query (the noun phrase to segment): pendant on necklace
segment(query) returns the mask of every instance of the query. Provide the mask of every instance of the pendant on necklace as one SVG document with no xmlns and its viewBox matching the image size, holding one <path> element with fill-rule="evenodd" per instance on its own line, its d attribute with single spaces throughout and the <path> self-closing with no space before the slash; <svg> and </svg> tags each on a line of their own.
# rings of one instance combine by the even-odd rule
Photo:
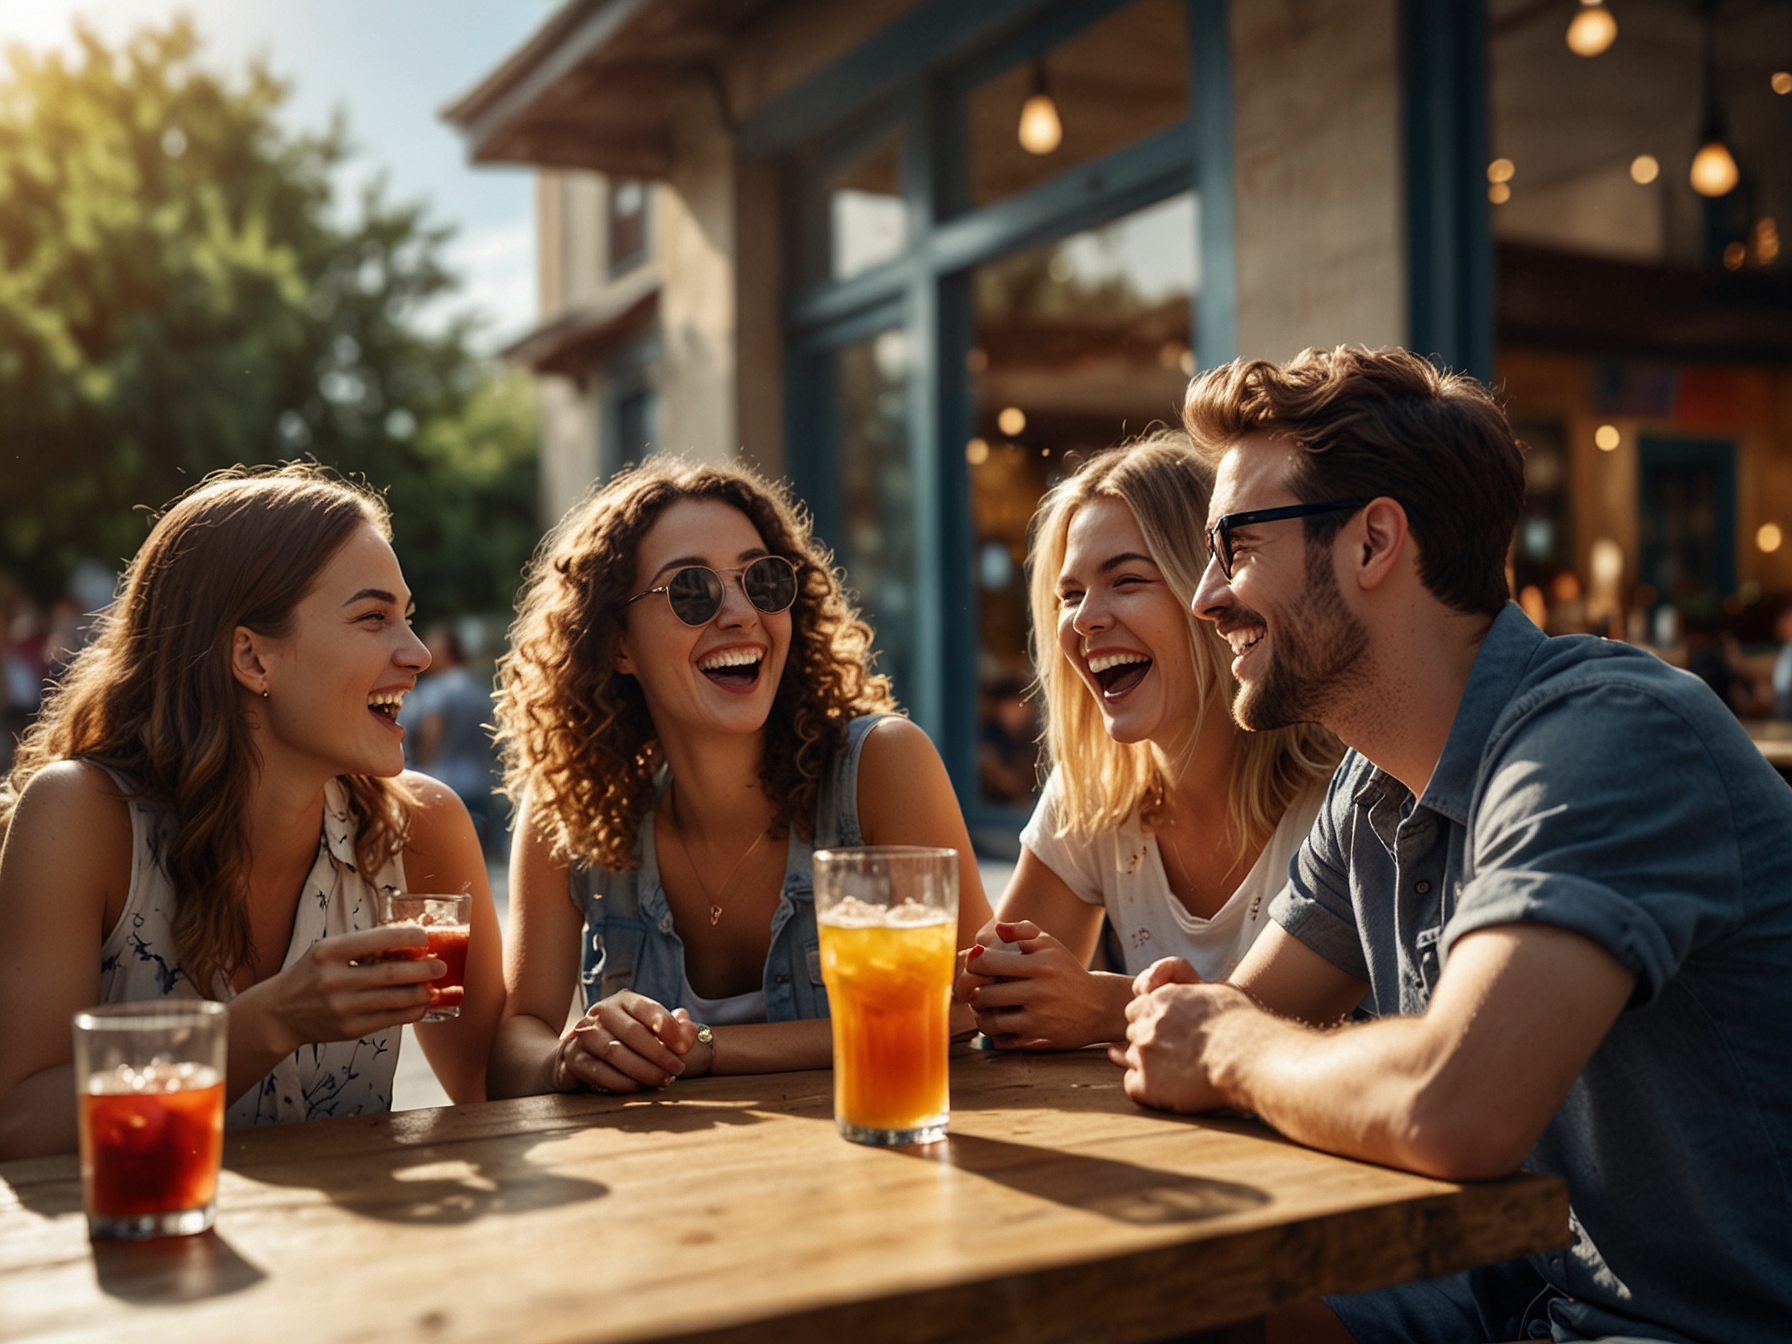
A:
<svg viewBox="0 0 1792 1344">
<path fill-rule="evenodd" d="M 716 925 L 721 917 L 723 912 L 722 907 L 712 904 L 710 907 L 710 920 L 712 927 Z"/>
</svg>

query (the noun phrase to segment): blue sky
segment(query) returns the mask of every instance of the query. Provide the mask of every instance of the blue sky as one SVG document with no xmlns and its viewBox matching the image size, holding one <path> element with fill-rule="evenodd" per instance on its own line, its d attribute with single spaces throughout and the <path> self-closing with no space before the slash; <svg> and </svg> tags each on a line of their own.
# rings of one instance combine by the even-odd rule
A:
<svg viewBox="0 0 1792 1344">
<path fill-rule="evenodd" d="M 205 42 L 208 63 L 223 69 L 239 68 L 252 55 L 262 55 L 294 86 L 287 117 L 294 126 L 320 128 L 337 106 L 345 110 L 359 155 L 344 171 L 347 191 L 371 172 L 386 171 L 395 197 L 428 200 L 433 218 L 459 229 L 450 256 L 466 282 L 461 303 L 487 314 L 493 344 L 519 334 L 532 323 L 535 306 L 531 176 L 528 170 L 469 166 L 459 135 L 437 118 L 437 109 L 488 72 L 555 9 L 551 0 L 0 0 L 0 44 L 22 43 L 35 50 L 68 45 L 74 19 L 81 16 L 112 41 L 143 25 L 164 23 L 177 12 L 189 13 Z"/>
</svg>

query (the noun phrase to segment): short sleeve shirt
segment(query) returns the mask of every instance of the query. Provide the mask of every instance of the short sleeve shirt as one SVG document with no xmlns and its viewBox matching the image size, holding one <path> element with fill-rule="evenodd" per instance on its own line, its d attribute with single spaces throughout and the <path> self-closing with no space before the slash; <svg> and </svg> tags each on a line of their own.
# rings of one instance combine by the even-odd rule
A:
<svg viewBox="0 0 1792 1344">
<path fill-rule="evenodd" d="M 1706 685 L 1639 650 L 1586 636 L 1547 639 L 1510 604 L 1489 629 L 1434 775 L 1421 799 L 1355 752 L 1346 757 L 1271 916 L 1296 938 L 1370 985 L 1381 1013 L 1423 1013 L 1455 941 L 1485 927 L 1532 922 L 1566 928 L 1596 941 L 1638 978 L 1634 998 L 1595 1052 L 1530 1155 L 1527 1166 L 1564 1176 L 1570 1187 L 1576 1245 L 1531 1261 L 1572 1311 L 1644 1336 L 1782 1341 L 1792 1325 L 1792 1057 L 1785 1024 L 1792 1019 L 1792 793 Z"/>
<path fill-rule="evenodd" d="M 1124 950 L 1126 971 L 1135 975 L 1163 957 L 1183 956 L 1204 980 L 1218 982 L 1228 978 L 1267 923 L 1270 902 L 1288 881 L 1289 864 L 1312 825 L 1326 794 L 1325 781 L 1317 781 L 1293 799 L 1250 871 L 1221 908 L 1209 918 L 1194 916 L 1171 890 L 1155 835 L 1143 829 L 1136 812 L 1115 830 L 1102 832 L 1087 841 L 1059 833 L 1063 788 L 1060 772 L 1054 769 L 1031 819 L 1020 836 L 1022 842 L 1085 903 L 1104 906 Z"/>
</svg>

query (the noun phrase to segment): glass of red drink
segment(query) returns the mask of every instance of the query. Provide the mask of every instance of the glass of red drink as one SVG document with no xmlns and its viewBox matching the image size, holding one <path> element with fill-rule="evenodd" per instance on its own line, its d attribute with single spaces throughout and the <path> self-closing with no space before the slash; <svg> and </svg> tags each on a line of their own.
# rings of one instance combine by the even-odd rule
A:
<svg viewBox="0 0 1792 1344">
<path fill-rule="evenodd" d="M 224 1004 L 201 1000 L 163 1000 L 100 1006 L 73 1015 L 74 1061 L 84 1202 L 91 1236 L 136 1238 L 199 1233 L 214 1222 L 223 1130 L 228 1014 Z"/>
<path fill-rule="evenodd" d="M 429 1022 L 458 1018 L 465 990 L 465 971 L 470 932 L 471 894 L 433 894 L 382 892 L 378 896 L 378 921 L 380 925 L 417 925 L 426 932 L 427 946 L 396 948 L 385 954 L 386 960 L 418 960 L 431 957 L 441 960 L 447 968 L 441 977 L 425 984 L 429 994 L 429 1009 L 420 1021 Z"/>
</svg>

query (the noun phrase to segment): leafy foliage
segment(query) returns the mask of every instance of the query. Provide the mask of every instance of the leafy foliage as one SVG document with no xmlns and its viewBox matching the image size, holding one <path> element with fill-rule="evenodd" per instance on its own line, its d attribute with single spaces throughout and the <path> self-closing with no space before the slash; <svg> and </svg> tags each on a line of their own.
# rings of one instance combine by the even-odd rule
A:
<svg viewBox="0 0 1792 1344">
<path fill-rule="evenodd" d="M 332 178 L 350 149 L 341 119 L 323 133 L 289 133 L 279 120 L 288 89 L 258 61 L 232 79 L 206 69 L 191 23 L 182 18 L 112 48 L 78 25 L 74 57 L 12 49 L 0 81 L 0 565 L 47 593 L 82 555 L 121 563 L 143 539 L 153 509 L 219 466 L 309 455 L 389 490 L 400 558 L 427 616 L 507 607 L 535 536 L 533 413 L 521 386 L 494 376 L 472 350 L 467 318 L 431 326 L 418 321 L 419 308 L 455 289 L 441 256 L 450 231 L 427 221 L 422 206 L 390 203 L 378 181 L 363 192 L 352 215 L 337 202 Z"/>
</svg>

